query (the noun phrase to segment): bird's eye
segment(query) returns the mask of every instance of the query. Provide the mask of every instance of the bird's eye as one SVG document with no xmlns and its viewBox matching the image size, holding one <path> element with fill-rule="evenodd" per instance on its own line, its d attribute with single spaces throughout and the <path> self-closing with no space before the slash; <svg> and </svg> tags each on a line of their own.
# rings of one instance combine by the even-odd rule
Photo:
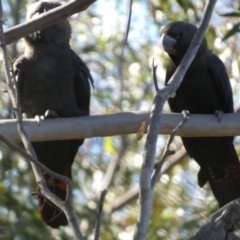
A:
<svg viewBox="0 0 240 240">
<path fill-rule="evenodd" d="M 181 31 L 179 34 L 179 37 L 182 37 L 183 35 Z"/>
</svg>

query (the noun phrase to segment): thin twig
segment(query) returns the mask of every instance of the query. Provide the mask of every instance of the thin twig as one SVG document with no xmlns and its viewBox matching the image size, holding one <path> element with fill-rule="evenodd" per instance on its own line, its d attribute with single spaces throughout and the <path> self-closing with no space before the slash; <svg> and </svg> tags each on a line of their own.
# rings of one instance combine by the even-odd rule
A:
<svg viewBox="0 0 240 240">
<path fill-rule="evenodd" d="M 133 201 L 136 200 L 139 195 L 139 185 L 137 184 L 131 188 L 114 201 L 111 211 L 111 213 L 117 211 L 121 209 Z M 163 173 L 164 174 L 168 172 L 170 170 L 177 164 L 183 160 L 187 155 L 186 151 L 184 147 L 183 147 L 179 150 L 173 155 L 169 157 L 167 163 L 166 161 L 161 170 L 160 178 L 161 177 Z"/>
<path fill-rule="evenodd" d="M 130 145 L 130 144 L 127 140 L 126 136 L 124 135 L 122 136 L 121 137 L 121 148 L 118 153 L 117 156 L 114 156 L 109 165 L 107 169 L 106 173 L 102 182 L 102 189 L 109 189 L 110 186 L 113 180 L 116 175 L 116 173 L 120 163 L 124 156 L 126 152 Z M 98 196 L 98 193 L 97 194 Z"/>
<path fill-rule="evenodd" d="M 95 232 L 94 240 L 98 240 L 100 237 L 100 229 L 102 217 L 102 213 L 104 201 L 105 197 L 107 193 L 107 190 L 104 189 L 101 194 L 98 207 L 97 219 L 96 223 Z"/>
<path fill-rule="evenodd" d="M 33 163 L 35 164 L 45 172 L 51 176 L 57 179 L 66 183 L 67 184 L 69 184 L 71 181 L 68 177 L 61 175 L 51 170 L 44 165 L 40 162 L 34 157 L 29 154 L 23 149 L 18 145 L 4 137 L 4 136 L 0 134 L 0 140 L 6 144 L 7 146 L 21 154 L 23 157 L 29 160 Z"/>
<path fill-rule="evenodd" d="M 170 151 L 170 146 L 174 139 L 177 133 L 181 128 L 187 121 L 189 117 L 188 115 L 185 115 L 183 121 L 181 121 L 177 127 L 173 130 L 169 137 L 165 148 L 164 151 L 163 155 L 160 161 L 155 165 L 155 169 L 154 173 L 152 177 L 151 184 L 152 189 L 153 189 L 161 175 L 161 170 L 164 163 L 168 156 L 173 154 L 176 152 L 171 150 Z"/>
<path fill-rule="evenodd" d="M 129 3 L 129 11 L 128 16 L 127 25 L 124 38 L 122 42 L 122 44 L 120 56 L 120 62 L 122 62 L 124 49 L 125 45 L 127 44 L 128 36 L 130 28 L 131 21 L 132 9 L 133 0 L 130 0 Z"/>
<path fill-rule="evenodd" d="M 124 84 L 122 74 L 123 59 L 123 55 L 124 49 L 127 43 L 128 37 L 129 32 L 130 28 L 131 21 L 132 9 L 133 0 L 130 0 L 129 3 L 129 10 L 127 24 L 126 29 L 123 40 L 121 46 L 121 50 L 118 61 L 118 68 L 120 84 L 121 100 L 121 104 L 122 102 L 122 94 L 124 90 Z M 122 106 L 121 107 L 122 109 Z"/>
<path fill-rule="evenodd" d="M 152 63 L 153 75 L 153 79 L 156 92 L 159 90 L 159 89 L 157 81 L 157 74 L 156 73 L 157 69 L 157 65 L 154 64 L 154 59 L 153 57 Z"/>
</svg>

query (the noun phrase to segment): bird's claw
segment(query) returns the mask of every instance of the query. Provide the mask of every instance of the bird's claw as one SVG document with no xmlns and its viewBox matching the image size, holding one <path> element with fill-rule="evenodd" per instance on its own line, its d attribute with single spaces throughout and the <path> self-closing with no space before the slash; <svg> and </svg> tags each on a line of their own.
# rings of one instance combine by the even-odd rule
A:
<svg viewBox="0 0 240 240">
<path fill-rule="evenodd" d="M 40 115 L 36 115 L 34 118 L 38 123 L 39 126 L 41 124 L 41 120 L 42 121 L 45 119 L 44 116 Z"/>
<path fill-rule="evenodd" d="M 47 118 L 58 118 L 59 116 L 56 112 L 50 109 L 49 109 L 45 112 L 44 117 Z"/>
<path fill-rule="evenodd" d="M 185 120 L 188 120 L 190 116 L 190 112 L 188 110 L 184 110 L 181 112 Z"/>
<path fill-rule="evenodd" d="M 219 122 L 221 122 L 222 117 L 224 113 L 220 110 L 216 110 L 215 113 L 215 114 L 217 117 Z"/>
<path fill-rule="evenodd" d="M 37 115 L 36 114 L 35 119 L 38 123 L 39 126 L 43 120 L 49 118 L 58 118 L 59 116 L 56 112 L 50 109 L 49 109 L 43 114 L 45 115 Z"/>
</svg>

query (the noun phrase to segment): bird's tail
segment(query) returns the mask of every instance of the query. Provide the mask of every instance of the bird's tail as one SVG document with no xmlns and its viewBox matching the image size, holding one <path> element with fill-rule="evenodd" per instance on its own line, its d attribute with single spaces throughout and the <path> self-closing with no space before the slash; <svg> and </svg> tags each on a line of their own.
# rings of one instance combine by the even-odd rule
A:
<svg viewBox="0 0 240 240">
<path fill-rule="evenodd" d="M 237 161 L 234 162 L 230 164 L 225 167 L 225 173 L 223 177 L 219 178 L 215 175 L 213 170 L 212 170 L 211 166 L 207 165 L 208 173 L 208 177 L 210 185 L 215 196 L 219 203 L 220 208 L 221 207 L 230 202 L 238 198 L 240 198 L 240 166 L 238 158 Z"/>
<path fill-rule="evenodd" d="M 207 163 L 205 169 L 201 168 L 198 175 L 198 179 L 200 187 L 202 187 L 208 180 L 210 185 L 210 186 L 215 197 L 218 201 L 219 202 L 219 206 L 221 207 L 230 202 L 238 198 L 240 198 L 240 165 L 239 161 L 237 157 L 236 156 L 234 161 L 225 165 L 224 172 L 223 174 L 219 175 L 217 171 L 216 166 L 217 165 L 213 166 Z M 205 175 L 204 177 L 204 173 L 205 171 Z"/>
<path fill-rule="evenodd" d="M 39 204 L 39 208 L 40 214 L 42 219 L 45 223 L 53 228 L 58 228 L 58 227 L 67 225 L 68 223 L 67 219 L 65 215 L 61 209 L 60 209 L 55 205 L 51 202 L 45 198 L 41 196 L 38 197 Z M 46 173 L 43 173 L 43 175 L 48 187 L 54 194 L 60 198 L 60 199 L 65 200 L 66 196 L 66 192 L 67 184 L 63 182 L 56 179 L 50 176 Z M 70 178 L 71 180 L 71 173 L 72 172 L 67 169 L 64 174 L 66 176 Z"/>
</svg>

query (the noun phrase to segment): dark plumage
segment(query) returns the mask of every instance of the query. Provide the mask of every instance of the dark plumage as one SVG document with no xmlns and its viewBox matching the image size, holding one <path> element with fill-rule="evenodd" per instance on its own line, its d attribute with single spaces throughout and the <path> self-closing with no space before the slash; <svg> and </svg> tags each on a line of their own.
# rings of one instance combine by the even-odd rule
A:
<svg viewBox="0 0 240 240">
<path fill-rule="evenodd" d="M 169 99 L 169 104 L 172 112 L 181 112 L 188 109 L 193 114 L 213 114 L 217 111 L 221 111 L 225 113 L 229 113 L 233 112 L 233 103 L 232 92 L 228 76 L 225 67 L 220 59 L 208 49 L 206 40 L 204 39 L 195 57 L 174 97 Z M 238 157 L 233 144 L 233 137 L 224 137 L 182 138 L 183 143 L 190 157 L 196 160 L 200 166 L 200 170 L 198 176 L 198 181 L 201 188 L 204 184 L 208 181 L 215 196 L 218 201 L 220 206 L 222 206 L 235 199 L 240 197 L 240 166 Z M 162 39 L 163 47 L 168 54 L 171 60 L 167 68 L 166 77 L 166 85 L 180 63 L 190 44 L 197 30 L 194 25 L 183 22 L 173 22 L 164 27 Z"/>
<path fill-rule="evenodd" d="M 25 53 L 14 62 L 14 68 L 18 86 L 21 106 L 24 117 L 29 118 L 33 118 L 37 115 L 39 116 L 44 115 L 48 109 L 58 117 L 68 117 L 85 116 L 89 115 L 90 93 L 90 87 L 89 80 L 93 82 L 89 70 L 83 61 L 70 49 L 69 42 L 71 35 L 71 28 L 67 18 L 51 26 L 36 32 L 24 38 L 25 46 Z M 83 139 L 75 140 L 52 141 L 44 142 L 34 142 L 33 146 L 40 161 L 53 171 L 71 178 L 71 166 L 80 145 L 83 144 Z M 68 223 L 65 215 L 54 205 L 39 195 L 39 209 L 44 222 L 54 228 L 64 225 Z M 30 19 L 42 13 L 60 5 L 60 4 L 54 1 L 44 1 L 33 4 L 29 9 L 26 17 Z M 55 179 L 53 179 L 48 174 L 43 173 L 49 189 L 59 197 L 64 200 L 66 196 L 66 184 Z"/>
</svg>

